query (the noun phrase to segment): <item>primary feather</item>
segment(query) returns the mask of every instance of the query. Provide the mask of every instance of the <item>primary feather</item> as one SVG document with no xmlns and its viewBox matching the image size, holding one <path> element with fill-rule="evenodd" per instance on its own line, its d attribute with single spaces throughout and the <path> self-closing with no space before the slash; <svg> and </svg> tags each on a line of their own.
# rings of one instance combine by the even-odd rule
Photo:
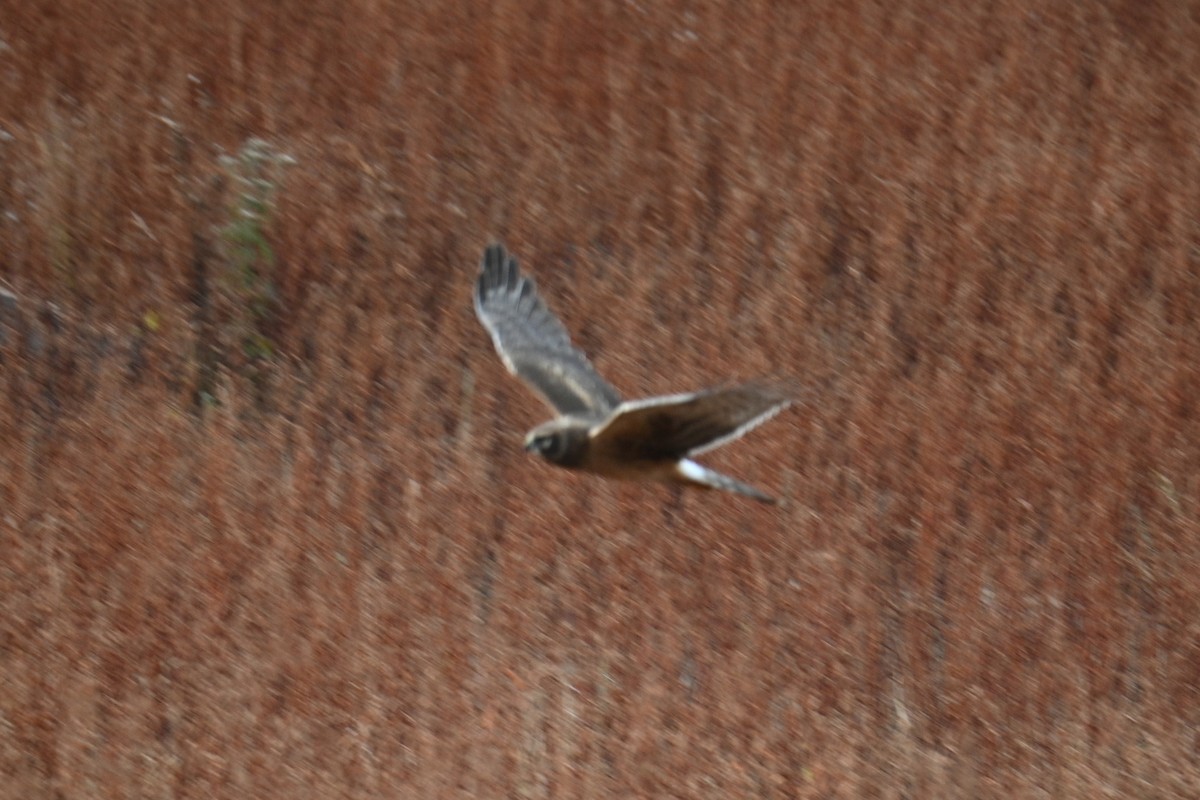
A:
<svg viewBox="0 0 1200 800">
<path fill-rule="evenodd" d="M 568 332 L 539 296 L 533 280 L 520 274 L 516 259 L 508 255 L 501 245 L 491 245 L 485 252 L 475 292 L 475 308 L 478 317 L 490 334 L 496 349 L 507 368 L 541 394 L 558 413 L 604 417 L 620 403 L 619 393 L 597 373 L 583 353 L 572 345 Z"/>
</svg>

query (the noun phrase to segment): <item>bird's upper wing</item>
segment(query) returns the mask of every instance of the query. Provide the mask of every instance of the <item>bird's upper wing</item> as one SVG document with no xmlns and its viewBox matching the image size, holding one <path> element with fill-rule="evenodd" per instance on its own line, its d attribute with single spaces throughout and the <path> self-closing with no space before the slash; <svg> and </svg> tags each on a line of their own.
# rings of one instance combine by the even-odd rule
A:
<svg viewBox="0 0 1200 800">
<path fill-rule="evenodd" d="M 533 280 L 520 275 L 517 263 L 499 244 L 486 248 L 476 288 L 475 307 L 477 315 L 490 334 L 498 353 L 509 370 L 535 388 L 559 414 L 607 415 L 620 403 L 619 394 L 593 368 L 583 353 L 572 345 L 567 331 L 539 297 Z"/>
<path fill-rule="evenodd" d="M 677 459 L 704 452 L 740 436 L 791 404 L 793 395 L 788 387 L 761 383 L 749 383 L 736 386 L 717 388 L 694 393 L 656 397 L 622 403 L 607 420 L 591 431 L 592 446 L 616 458 L 635 459 Z"/>
</svg>

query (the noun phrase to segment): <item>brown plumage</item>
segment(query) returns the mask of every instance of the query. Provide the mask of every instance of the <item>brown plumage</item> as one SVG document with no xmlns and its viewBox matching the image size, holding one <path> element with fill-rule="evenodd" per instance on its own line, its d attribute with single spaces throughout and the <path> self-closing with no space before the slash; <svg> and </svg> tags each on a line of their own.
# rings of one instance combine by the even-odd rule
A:
<svg viewBox="0 0 1200 800">
<path fill-rule="evenodd" d="M 658 481 L 738 492 L 767 503 L 774 500 L 759 490 L 700 465 L 690 458 L 743 435 L 792 403 L 791 392 L 781 384 L 758 382 L 623 402 L 614 388 L 597 373 L 582 352 L 572 345 L 567 331 L 539 297 L 533 280 L 520 275 L 516 260 L 497 244 L 486 249 L 475 292 L 475 309 L 507 368 L 535 389 L 560 416 L 531 430 L 524 445 L 555 465 L 620 479 Z"/>
</svg>

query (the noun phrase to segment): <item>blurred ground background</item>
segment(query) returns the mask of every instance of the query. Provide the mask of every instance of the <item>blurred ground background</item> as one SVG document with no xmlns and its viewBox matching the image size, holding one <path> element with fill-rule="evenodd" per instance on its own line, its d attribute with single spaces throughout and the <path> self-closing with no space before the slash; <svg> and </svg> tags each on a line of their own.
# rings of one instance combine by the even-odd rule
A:
<svg viewBox="0 0 1200 800">
<path fill-rule="evenodd" d="M 666 3 L 102 2 L 28 0 L 0 13 L 0 428 L 0 798 L 234 797 L 1165 798 L 1200 796 L 1200 99 L 1200 7 L 1191 2 L 944 2 Z M 782 496 L 773 509 L 725 495 L 610 484 L 555 471 L 522 453 L 520 436 L 547 413 L 502 367 L 471 311 L 471 286 L 483 246 L 499 239 L 514 249 L 602 371 L 627 395 L 677 391 L 760 374 L 799 376 L 805 402 L 708 461 Z"/>
</svg>

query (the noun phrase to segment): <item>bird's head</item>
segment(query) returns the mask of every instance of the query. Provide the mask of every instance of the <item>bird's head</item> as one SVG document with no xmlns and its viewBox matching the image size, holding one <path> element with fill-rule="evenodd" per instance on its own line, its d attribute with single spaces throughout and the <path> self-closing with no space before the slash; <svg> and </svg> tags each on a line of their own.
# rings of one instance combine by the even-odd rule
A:
<svg viewBox="0 0 1200 800">
<path fill-rule="evenodd" d="M 536 453 L 545 459 L 560 466 L 569 467 L 577 465 L 582 459 L 586 450 L 588 434 L 588 426 L 569 419 L 563 418 L 550 421 L 533 429 L 526 435 L 524 445 L 526 451 Z"/>
</svg>

